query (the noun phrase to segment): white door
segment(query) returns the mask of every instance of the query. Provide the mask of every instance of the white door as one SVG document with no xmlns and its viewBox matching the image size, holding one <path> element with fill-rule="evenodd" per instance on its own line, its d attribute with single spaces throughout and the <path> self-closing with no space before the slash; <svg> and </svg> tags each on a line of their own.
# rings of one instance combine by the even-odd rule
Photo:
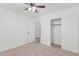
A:
<svg viewBox="0 0 79 59">
<path fill-rule="evenodd" d="M 58 25 L 53 25 L 52 28 L 52 43 L 54 43 L 60 45 L 61 45 L 61 24 L 56 24 Z"/>
<path fill-rule="evenodd" d="M 27 41 L 30 42 L 34 42 L 35 40 L 35 24 L 32 22 L 31 21 L 28 25 L 28 29 L 27 36 Z"/>
</svg>

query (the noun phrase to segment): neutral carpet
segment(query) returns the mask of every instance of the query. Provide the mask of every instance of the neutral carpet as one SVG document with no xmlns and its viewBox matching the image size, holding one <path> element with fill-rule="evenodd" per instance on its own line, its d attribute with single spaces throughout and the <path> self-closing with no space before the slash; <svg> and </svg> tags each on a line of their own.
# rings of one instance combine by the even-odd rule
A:
<svg viewBox="0 0 79 59">
<path fill-rule="evenodd" d="M 60 48 L 56 47 L 52 45 L 53 46 L 46 46 L 36 42 L 31 43 L 27 44 L 26 44 L 22 46 L 16 48 L 3 52 L 0 53 L 0 56 L 79 56 L 79 54 L 74 53 L 67 51 L 64 50 Z"/>
</svg>

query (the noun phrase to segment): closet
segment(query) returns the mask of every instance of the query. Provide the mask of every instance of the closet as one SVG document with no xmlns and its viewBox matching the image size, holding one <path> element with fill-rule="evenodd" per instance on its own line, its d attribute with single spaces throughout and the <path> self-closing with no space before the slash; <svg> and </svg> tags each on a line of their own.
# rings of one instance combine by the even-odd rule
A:
<svg viewBox="0 0 79 59">
<path fill-rule="evenodd" d="M 61 18 L 59 18 L 51 20 L 51 43 L 54 44 L 61 46 Z"/>
</svg>

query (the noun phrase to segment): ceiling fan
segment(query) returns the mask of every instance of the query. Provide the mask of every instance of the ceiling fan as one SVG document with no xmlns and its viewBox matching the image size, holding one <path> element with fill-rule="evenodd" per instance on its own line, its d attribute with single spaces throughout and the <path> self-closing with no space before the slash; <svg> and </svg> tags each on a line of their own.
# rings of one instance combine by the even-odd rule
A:
<svg viewBox="0 0 79 59">
<path fill-rule="evenodd" d="M 29 10 L 34 12 L 38 12 L 37 8 L 45 8 L 45 5 L 36 5 L 36 3 L 26 3 L 24 4 L 29 5 L 29 7 L 24 9 L 25 10 Z"/>
</svg>

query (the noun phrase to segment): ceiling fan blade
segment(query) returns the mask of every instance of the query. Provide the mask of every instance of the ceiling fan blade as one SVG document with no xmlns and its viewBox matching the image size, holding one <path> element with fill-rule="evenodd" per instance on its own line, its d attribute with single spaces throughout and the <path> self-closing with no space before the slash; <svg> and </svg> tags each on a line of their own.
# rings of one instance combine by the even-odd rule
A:
<svg viewBox="0 0 79 59">
<path fill-rule="evenodd" d="M 31 6 L 35 6 L 35 3 L 24 3 Z"/>
<path fill-rule="evenodd" d="M 45 8 L 45 6 L 43 5 L 39 6 L 37 6 L 35 7 L 41 8 Z"/>
<path fill-rule="evenodd" d="M 23 9 L 26 10 L 28 10 L 28 8 Z"/>
<path fill-rule="evenodd" d="M 35 6 L 35 3 L 30 3 L 31 6 Z"/>
<path fill-rule="evenodd" d="M 26 3 L 24 4 L 30 5 L 30 3 Z"/>
</svg>

